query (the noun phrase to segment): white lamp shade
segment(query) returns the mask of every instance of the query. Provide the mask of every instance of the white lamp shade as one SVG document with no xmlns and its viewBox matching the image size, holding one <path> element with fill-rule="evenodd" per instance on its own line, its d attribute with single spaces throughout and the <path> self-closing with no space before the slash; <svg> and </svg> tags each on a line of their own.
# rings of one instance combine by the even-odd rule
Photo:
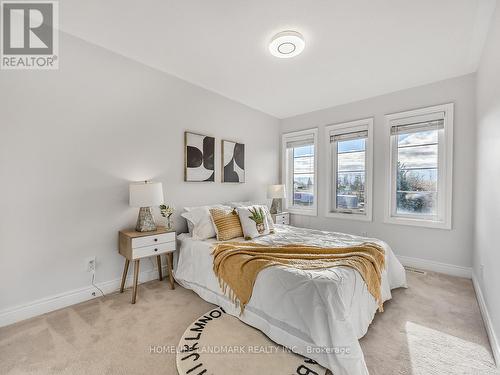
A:
<svg viewBox="0 0 500 375">
<path fill-rule="evenodd" d="M 149 207 L 163 204 L 164 202 L 162 183 L 146 183 L 134 183 L 129 185 L 129 202 L 130 206 L 135 207 Z"/>
<path fill-rule="evenodd" d="M 269 185 L 267 191 L 267 197 L 268 199 L 281 198 L 285 198 L 286 194 L 285 185 Z"/>
</svg>

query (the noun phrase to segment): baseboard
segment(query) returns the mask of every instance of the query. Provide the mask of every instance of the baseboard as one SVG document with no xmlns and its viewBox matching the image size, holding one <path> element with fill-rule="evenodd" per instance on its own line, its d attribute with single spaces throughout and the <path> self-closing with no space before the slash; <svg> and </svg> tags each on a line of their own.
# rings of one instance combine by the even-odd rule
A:
<svg viewBox="0 0 500 375">
<path fill-rule="evenodd" d="M 500 368 L 500 342 L 497 337 L 493 328 L 492 322 L 485 301 L 479 282 L 477 281 L 477 277 L 473 273 L 472 279 L 477 299 L 483 320 L 486 329 L 490 344 L 491 348 L 497 367 Z"/>
<path fill-rule="evenodd" d="M 56 310 L 101 296 L 100 292 L 94 286 L 90 286 L 66 292 L 37 300 L 33 302 L 0 311 L 0 327 L 1 327 L 36 316 Z M 118 291 L 121 284 L 121 278 L 95 284 L 103 291 L 105 295 Z M 158 278 L 158 270 L 151 270 L 149 271 L 141 272 L 139 276 L 139 282 L 142 283 L 153 280 Z M 127 287 L 131 286 L 133 281 L 133 276 L 128 276 L 126 282 Z M 167 267 L 163 267 L 163 274 L 167 276 L 168 272 Z"/>
<path fill-rule="evenodd" d="M 405 256 L 397 255 L 397 257 L 404 266 L 430 271 L 446 274 L 449 275 L 472 279 L 472 267 L 465 267 L 454 265 L 438 262 L 422 259 L 410 257 Z"/>
<path fill-rule="evenodd" d="M 4 326 L 36 316 L 95 298 L 100 296 L 100 292 L 90 285 L 90 286 L 66 292 L 37 300 L 33 302 L 0 311 L 0 327 Z M 464 267 L 404 256 L 397 256 L 403 265 L 415 268 L 468 278 L 472 278 L 472 268 Z M 95 284 L 106 294 L 112 293 L 119 290 L 121 279 L 119 278 L 114 280 L 97 283 Z M 153 280 L 158 277 L 158 272 L 154 270 L 144 272 L 140 273 L 139 279 L 141 283 Z M 128 276 L 126 283 L 127 287 L 132 286 L 132 276 Z M 167 271 L 165 266 L 163 271 L 165 275 Z"/>
</svg>

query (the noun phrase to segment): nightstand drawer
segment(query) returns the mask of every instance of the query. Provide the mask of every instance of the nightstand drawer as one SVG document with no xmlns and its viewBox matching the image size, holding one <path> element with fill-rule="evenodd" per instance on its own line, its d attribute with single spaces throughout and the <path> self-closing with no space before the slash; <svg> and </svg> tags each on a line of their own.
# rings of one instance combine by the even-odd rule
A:
<svg viewBox="0 0 500 375">
<path fill-rule="evenodd" d="M 132 248 L 132 259 L 136 259 L 150 256 L 163 254 L 163 253 L 175 251 L 176 247 L 176 242 L 174 241 L 159 244 L 151 246 L 147 246 L 138 248 Z"/>
<path fill-rule="evenodd" d="M 284 214 L 279 214 L 273 215 L 275 224 L 280 224 L 289 225 L 289 214 L 287 213 L 282 213 Z"/>
<path fill-rule="evenodd" d="M 137 237 L 132 239 L 132 248 L 139 248 L 141 247 L 157 245 L 169 242 L 175 241 L 175 232 L 166 233 L 154 235 L 150 235 L 141 237 Z"/>
</svg>

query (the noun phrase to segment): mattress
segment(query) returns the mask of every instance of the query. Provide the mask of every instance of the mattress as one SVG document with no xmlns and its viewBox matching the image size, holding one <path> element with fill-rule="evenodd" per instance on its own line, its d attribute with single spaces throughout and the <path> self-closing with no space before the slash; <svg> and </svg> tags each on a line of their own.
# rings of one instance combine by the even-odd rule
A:
<svg viewBox="0 0 500 375">
<path fill-rule="evenodd" d="M 260 330 L 275 342 L 316 361 L 337 375 L 364 375 L 369 373 L 358 340 L 365 335 L 378 309 L 378 305 L 358 272 L 349 267 L 335 267 L 317 270 L 300 270 L 279 266 L 267 268 L 260 272 L 257 278 L 251 298 L 243 313 L 222 293 L 219 284 L 213 271 L 213 258 L 211 254 L 216 239 L 202 241 L 192 239 L 189 234 L 178 235 L 181 244 L 177 263 L 174 273 L 176 281 L 184 287 L 192 290 L 205 300 L 224 308 L 226 312 L 235 316 L 244 322 Z M 387 244 L 381 240 L 340 233 L 322 231 L 282 225 L 276 225 L 276 233 L 252 240 L 261 244 L 279 245 L 295 243 L 328 247 L 340 247 L 358 244 L 369 241 L 379 244 L 385 249 L 386 265 L 382 275 L 382 300 L 386 301 L 392 298 L 391 289 L 406 286 L 406 275 L 403 267 Z"/>
</svg>

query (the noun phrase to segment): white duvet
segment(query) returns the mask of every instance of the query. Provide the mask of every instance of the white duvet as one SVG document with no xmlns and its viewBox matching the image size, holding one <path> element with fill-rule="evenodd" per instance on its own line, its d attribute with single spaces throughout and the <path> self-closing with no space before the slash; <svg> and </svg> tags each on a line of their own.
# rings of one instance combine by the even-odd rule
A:
<svg viewBox="0 0 500 375">
<path fill-rule="evenodd" d="M 332 371 L 334 375 L 364 375 L 368 372 L 358 339 L 364 336 L 378 308 L 376 301 L 369 292 L 360 274 L 351 268 L 339 267 L 317 270 L 300 270 L 278 266 L 265 269 L 259 273 L 249 302 L 241 316 L 240 311 L 221 291 L 213 270 L 213 258 L 211 254 L 215 239 L 203 241 L 194 240 L 187 234 L 182 234 L 178 237 L 181 242 L 179 256 L 175 272 L 175 278 L 183 287 L 194 290 L 202 299 L 224 308 L 229 313 L 261 331 L 274 341 L 316 361 Z M 277 225 L 275 234 L 259 237 L 253 241 L 268 244 L 281 244 L 298 243 L 329 247 L 347 246 L 367 241 L 378 243 L 385 249 L 386 259 L 386 267 L 382 277 L 382 296 L 384 301 L 391 299 L 391 288 L 406 287 L 406 277 L 404 269 L 387 244 L 380 240 L 344 234 Z"/>
</svg>

